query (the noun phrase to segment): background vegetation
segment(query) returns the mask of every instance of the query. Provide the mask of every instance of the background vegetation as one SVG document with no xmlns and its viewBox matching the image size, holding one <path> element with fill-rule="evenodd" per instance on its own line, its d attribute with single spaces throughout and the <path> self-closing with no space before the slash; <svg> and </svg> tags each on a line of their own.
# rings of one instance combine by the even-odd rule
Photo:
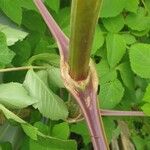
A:
<svg viewBox="0 0 150 150">
<path fill-rule="evenodd" d="M 0 100 L 0 108 L 1 112 L 0 117 L 0 149 L 29 149 L 33 150 L 38 149 L 76 149 L 77 145 L 79 149 L 91 149 L 90 138 L 84 121 L 78 123 L 70 124 L 67 120 L 68 113 L 72 117 L 72 111 L 66 106 L 67 96 L 68 94 L 63 85 L 60 77 L 58 48 L 39 13 L 32 1 L 33 0 L 0 0 L 0 65 L 1 69 Z M 119 110 L 143 110 L 146 115 L 150 115 L 150 0 L 103 0 L 101 11 L 95 34 L 91 57 L 95 61 L 98 74 L 100 81 L 99 99 L 101 108 Z M 121 129 L 118 122 L 122 120 L 126 122 L 130 131 L 130 139 L 136 148 L 138 150 L 150 149 L 150 138 L 149 134 L 150 130 L 150 119 L 147 117 L 135 118 L 137 117 L 104 117 L 103 119 L 107 136 L 110 142 L 120 135 Z M 53 16 L 67 36 L 69 37 L 70 33 L 70 0 L 45 0 L 45 3 Z M 10 69 L 4 71 L 4 68 L 13 68 L 20 67 L 21 71 L 16 71 L 10 72 Z M 35 71 L 31 70 L 27 71 L 31 65 L 36 66 Z M 4 115 L 8 120 L 5 120 Z"/>
</svg>

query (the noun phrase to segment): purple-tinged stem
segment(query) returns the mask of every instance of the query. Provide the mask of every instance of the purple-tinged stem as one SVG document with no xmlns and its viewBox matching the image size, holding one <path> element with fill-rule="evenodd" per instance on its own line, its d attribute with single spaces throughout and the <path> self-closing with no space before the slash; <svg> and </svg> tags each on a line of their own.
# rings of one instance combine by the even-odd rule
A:
<svg viewBox="0 0 150 150">
<path fill-rule="evenodd" d="M 97 104 L 97 93 L 98 81 L 96 71 L 91 62 L 90 64 L 90 70 L 89 79 L 86 79 L 89 81 L 85 88 L 86 89 L 79 88 L 83 86 L 79 86 L 81 85 L 86 85 L 83 83 L 87 82 L 85 80 L 83 81 L 76 82 L 72 79 L 68 73 L 69 68 L 68 66 L 64 67 L 63 68 L 62 74 L 64 81 L 64 83 L 66 87 L 74 97 L 77 102 L 79 105 L 83 113 L 85 120 L 87 123 L 91 137 L 94 148 L 94 150 L 109 150 L 109 146 L 107 140 L 104 130 L 103 124 L 101 116 L 101 112 L 100 114 L 99 111 Z M 66 63 L 65 65 L 67 65 Z"/>
<path fill-rule="evenodd" d="M 100 112 L 102 116 L 137 116 L 142 117 L 146 115 L 142 112 L 140 111 L 123 111 L 109 110 L 101 109 L 100 111 L 99 109 L 99 114 Z"/>
<path fill-rule="evenodd" d="M 90 132 L 93 145 L 95 150 L 109 150 L 109 145 L 108 145 L 103 126 L 101 115 L 99 112 L 97 105 L 97 92 L 98 82 L 97 78 L 96 71 L 93 65 L 90 66 L 89 69 L 88 81 L 87 82 L 84 80 L 80 83 L 72 79 L 69 74 L 69 67 L 67 61 L 68 61 L 67 56 L 68 58 L 68 49 L 69 41 L 63 33 L 52 17 L 49 13 L 44 5 L 41 0 L 34 0 L 34 1 L 36 5 L 43 17 L 51 32 L 58 44 L 61 58 L 60 63 L 61 72 L 62 76 L 65 86 L 75 98 L 79 105 L 83 113 L 88 126 Z"/>
<path fill-rule="evenodd" d="M 43 0 L 34 0 L 34 2 L 42 16 L 48 27 L 51 32 L 57 43 L 59 48 L 60 54 L 63 58 L 61 58 L 67 60 L 68 54 L 69 39 L 68 38 L 63 32 L 53 18 L 44 5 L 42 1 Z"/>
</svg>

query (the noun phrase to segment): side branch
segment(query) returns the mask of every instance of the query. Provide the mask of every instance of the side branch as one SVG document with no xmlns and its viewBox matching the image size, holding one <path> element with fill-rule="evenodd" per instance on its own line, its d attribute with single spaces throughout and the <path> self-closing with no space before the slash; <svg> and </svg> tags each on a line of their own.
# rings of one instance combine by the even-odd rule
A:
<svg viewBox="0 0 150 150">
<path fill-rule="evenodd" d="M 69 39 L 68 38 L 63 32 L 55 21 L 51 15 L 48 11 L 44 4 L 43 4 L 42 0 L 34 0 L 34 2 L 43 18 L 48 27 L 57 43 L 59 48 L 60 54 L 62 57 L 60 58 L 67 60 L 68 54 Z"/>
<path fill-rule="evenodd" d="M 135 116 L 133 117 L 137 116 L 141 117 L 145 116 L 146 118 L 146 116 L 143 112 L 139 111 L 122 111 L 110 110 L 100 109 L 99 112 L 102 116 L 129 116 L 127 117 L 131 116 Z"/>
</svg>

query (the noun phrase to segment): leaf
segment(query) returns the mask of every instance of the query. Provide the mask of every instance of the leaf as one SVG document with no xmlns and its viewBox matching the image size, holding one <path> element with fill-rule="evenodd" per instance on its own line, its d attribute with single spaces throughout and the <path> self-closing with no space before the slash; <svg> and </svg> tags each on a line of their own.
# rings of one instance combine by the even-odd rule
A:
<svg viewBox="0 0 150 150">
<path fill-rule="evenodd" d="M 38 130 L 42 133 L 46 135 L 49 135 L 51 131 L 51 124 L 50 126 L 45 124 L 40 121 L 34 123 L 34 127 L 38 128 Z"/>
<path fill-rule="evenodd" d="M 0 44 L 1 42 L 0 47 L 0 66 L 5 67 L 5 65 L 6 65 L 10 64 L 15 54 L 13 53 L 15 52 L 13 52 L 7 47 L 6 38 L 4 34 L 5 33 L 0 32 Z"/>
<path fill-rule="evenodd" d="M 57 22 L 61 28 L 64 33 L 69 37 L 70 37 L 70 21 L 71 11 L 70 7 L 65 7 L 61 9 L 60 9 L 56 16 L 55 17 L 57 21 Z"/>
<path fill-rule="evenodd" d="M 46 137 L 39 136 L 37 141 L 34 140 L 30 140 L 29 147 L 30 150 L 40 149 L 41 150 L 77 150 L 77 145 L 75 141 L 73 140 L 63 140 L 55 138 L 48 136 L 44 136 Z"/>
<path fill-rule="evenodd" d="M 60 0 L 46 0 L 46 4 L 53 10 L 56 12 L 60 11 L 59 10 L 60 4 Z"/>
<path fill-rule="evenodd" d="M 150 44 L 138 43 L 133 45 L 132 45 L 130 49 L 130 60 L 132 69 L 135 73 L 143 78 L 150 78 L 150 58 L 149 60 L 150 56 Z"/>
<path fill-rule="evenodd" d="M 124 89 L 121 83 L 117 78 L 116 80 L 112 81 L 108 82 L 110 83 L 101 84 L 99 97 L 100 99 L 100 104 L 101 108 L 105 108 L 108 109 L 113 108 L 118 104 L 119 104 L 124 94 Z"/>
<path fill-rule="evenodd" d="M 119 71 L 121 75 L 121 77 L 123 81 L 124 85 L 127 85 L 125 86 L 131 90 L 134 90 L 134 75 L 132 71 L 129 63 L 127 62 L 120 64 L 117 68 Z"/>
<path fill-rule="evenodd" d="M 100 16 L 103 17 L 107 17 L 105 18 L 110 17 L 114 17 L 120 14 L 123 10 L 125 6 L 125 0 L 104 0 L 102 4 L 102 7 L 100 12 Z"/>
<path fill-rule="evenodd" d="M 144 104 L 141 108 L 143 111 L 147 116 L 150 116 L 150 103 L 145 103 L 147 104 Z"/>
<path fill-rule="evenodd" d="M 49 46 L 49 42 L 43 38 L 41 38 L 39 42 L 36 46 L 34 50 L 34 55 L 35 55 L 43 53 L 49 53 L 50 51 Z"/>
<path fill-rule="evenodd" d="M 146 89 L 146 91 L 144 95 L 143 99 L 145 102 L 149 102 L 150 104 L 150 83 Z"/>
<path fill-rule="evenodd" d="M 109 33 L 106 38 L 107 54 L 107 56 L 108 62 L 111 68 L 115 67 L 118 64 L 125 53 L 126 49 L 126 43 L 124 39 L 121 35 L 117 34 L 113 34 Z"/>
<path fill-rule="evenodd" d="M 127 45 L 130 45 L 135 43 L 136 41 L 136 39 L 133 35 L 129 34 L 122 34 L 121 37 L 122 35 L 125 40 Z"/>
<path fill-rule="evenodd" d="M 33 0 L 20 0 L 21 7 L 25 8 L 29 10 L 31 10 L 38 11 L 34 3 L 33 4 Z"/>
<path fill-rule="evenodd" d="M 130 12 L 136 13 L 138 8 L 139 0 L 126 0 L 126 2 L 125 9 Z"/>
<path fill-rule="evenodd" d="M 42 33 L 43 35 L 44 31 L 45 33 L 46 27 L 41 17 L 37 12 L 31 10 L 29 11 L 24 11 L 23 13 L 22 24 L 28 29 L 32 31 L 39 32 L 37 33 Z"/>
<path fill-rule="evenodd" d="M 34 148 L 36 143 L 36 146 L 38 146 L 38 148 L 44 148 L 52 150 L 51 149 L 55 150 L 53 149 L 62 150 L 60 149 L 64 150 L 68 150 L 67 148 L 71 149 L 72 150 L 76 150 L 77 148 L 76 142 L 73 140 L 63 140 L 49 136 L 47 136 L 38 131 L 39 130 L 35 127 L 29 124 L 23 120 L 13 113 L 7 109 L 2 105 L 0 103 L 0 110 L 2 110 L 7 119 L 11 119 L 21 124 L 22 127 L 25 133 L 32 139 L 29 140 L 31 140 L 33 144 L 30 145 L 30 149 L 32 150 L 36 150 Z"/>
<path fill-rule="evenodd" d="M 16 54 L 13 60 L 13 64 L 16 66 L 21 66 L 27 62 L 31 54 L 31 47 L 29 43 L 25 40 L 21 42 L 18 42 L 10 48 L 16 53 Z"/>
<path fill-rule="evenodd" d="M 41 54 L 35 55 L 31 57 L 28 61 L 28 64 L 31 65 L 38 64 L 38 61 L 43 61 L 43 62 L 48 64 L 52 66 L 59 67 L 60 61 L 59 63 L 60 58 L 59 55 L 58 55 L 51 53 L 43 53 Z"/>
<path fill-rule="evenodd" d="M 99 48 L 103 46 L 104 42 L 104 37 L 99 26 L 97 24 L 96 28 L 94 38 L 92 49 L 92 54 L 94 54 Z"/>
<path fill-rule="evenodd" d="M 33 104 L 37 102 L 37 100 L 29 96 L 28 93 L 20 83 L 15 83 L 11 82 L 13 83 L 1 84 L 0 87 L 0 103 L 6 106 L 7 107 L 11 108 L 15 108 L 19 109 L 24 108 Z"/>
<path fill-rule="evenodd" d="M 150 24 L 150 20 L 149 17 L 146 16 L 144 8 L 140 7 L 138 10 L 137 14 L 131 13 L 126 17 L 125 22 L 129 28 L 131 28 L 133 30 L 142 31 L 148 29 L 149 29 Z"/>
<path fill-rule="evenodd" d="M 120 31 L 124 26 L 124 19 L 122 15 L 121 14 L 117 16 L 112 18 L 103 18 L 102 21 L 104 25 L 104 26 L 108 31 L 112 33 L 116 33 Z"/>
<path fill-rule="evenodd" d="M 68 138 L 69 132 L 69 128 L 68 124 L 64 122 L 59 124 L 56 124 L 53 128 L 51 132 L 52 132 L 52 136 L 48 136 L 49 132 L 50 134 L 51 127 L 48 126 L 40 122 L 36 122 L 34 126 L 38 128 L 39 131 L 45 134 L 45 135 L 38 136 L 38 140 L 36 141 L 30 140 L 29 146 L 31 150 L 40 149 L 44 149 L 42 150 L 48 149 L 53 150 L 57 149 L 64 150 L 72 149 L 76 150 L 76 142 L 73 140 L 67 140 Z"/>
<path fill-rule="evenodd" d="M 65 140 L 68 139 L 70 133 L 69 130 L 70 130 L 69 127 L 68 123 L 64 122 L 63 123 L 57 124 L 53 127 L 52 132 L 52 136 L 57 138 Z"/>
<path fill-rule="evenodd" d="M 20 25 L 21 24 L 22 16 L 22 10 L 20 4 L 20 0 L 0 0 L 0 7 L 2 10 L 11 20 Z"/>
<path fill-rule="evenodd" d="M 71 11 L 70 7 L 65 7 L 61 9 L 60 9 L 57 16 L 56 17 L 58 23 L 62 29 L 63 29 L 70 26 L 70 17 Z"/>
<path fill-rule="evenodd" d="M 107 61 L 108 60 L 102 59 L 99 64 L 96 65 L 96 67 L 98 75 L 100 82 L 99 80 L 100 84 L 100 85 L 107 82 L 115 80 L 117 77 L 117 73 L 115 69 L 110 69 L 109 65 Z"/>
<path fill-rule="evenodd" d="M 78 122 L 80 123 L 72 124 L 71 127 L 71 132 L 77 133 L 78 134 L 82 136 L 83 138 L 83 140 L 86 146 L 89 142 L 90 143 L 91 140 L 90 137 L 87 126 L 85 122 Z"/>
<path fill-rule="evenodd" d="M 39 110 L 42 114 L 44 116 L 53 120 L 65 119 L 68 115 L 68 112 L 66 106 L 61 98 L 59 97 L 51 91 L 48 87 L 43 81 L 44 78 L 44 81 L 48 79 L 47 78 L 48 76 L 46 71 L 42 71 L 42 73 L 40 77 L 32 70 L 29 70 L 27 73 L 24 83 L 24 85 L 29 92 L 31 96 L 39 100 L 35 107 L 39 109 Z"/>
<path fill-rule="evenodd" d="M 132 135 L 132 137 L 131 137 L 133 142 L 135 145 L 137 150 L 143 150 L 148 147 L 145 145 L 148 144 L 148 141 L 144 141 L 146 140 L 137 135 Z"/>
<path fill-rule="evenodd" d="M 12 146 L 11 145 L 9 142 L 4 142 L 6 143 L 0 143 L 0 150 L 12 150 Z"/>
<path fill-rule="evenodd" d="M 114 139 L 118 138 L 118 137 L 120 133 L 120 128 L 118 128 L 115 124 L 114 120 L 111 118 L 107 117 L 105 118 L 104 116 L 103 121 L 104 125 L 107 137 L 108 142 L 111 143 L 111 140 Z"/>
<path fill-rule="evenodd" d="M 18 27 L 13 23 L 9 20 L 3 15 L 0 13 L 0 32 L 3 32 L 5 34 L 7 41 L 7 45 L 10 46 L 12 45 L 19 40 L 22 41 L 28 34 L 28 33 L 24 31 L 24 30 L 19 27 Z"/>
<path fill-rule="evenodd" d="M 47 69 L 48 73 L 48 77 L 50 84 L 54 84 L 56 86 L 60 88 L 64 88 L 64 84 L 62 78 L 61 77 L 60 68 L 56 68 L 56 67 L 51 66 Z"/>
<path fill-rule="evenodd" d="M 148 9 L 149 11 L 150 9 L 150 1 L 149 0 L 145 0 L 145 3 Z"/>
<path fill-rule="evenodd" d="M 13 113 L 7 109 L 1 104 L 0 105 L 0 110 L 3 111 L 4 114 L 7 119 L 11 119 L 21 124 L 24 131 L 30 138 L 36 140 L 37 138 L 37 134 L 38 132 L 37 128 L 34 127 L 23 120 Z"/>
</svg>

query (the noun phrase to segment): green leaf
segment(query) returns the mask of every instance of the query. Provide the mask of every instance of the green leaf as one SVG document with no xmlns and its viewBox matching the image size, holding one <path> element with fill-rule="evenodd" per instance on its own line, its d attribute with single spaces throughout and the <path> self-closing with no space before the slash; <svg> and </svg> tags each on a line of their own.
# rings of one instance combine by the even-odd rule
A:
<svg viewBox="0 0 150 150">
<path fill-rule="evenodd" d="M 142 37 L 147 35 L 149 31 L 148 27 L 146 30 L 138 31 L 135 30 L 130 33 L 137 37 Z"/>
<path fill-rule="evenodd" d="M 60 0 L 46 0 L 46 4 L 53 10 L 56 12 L 60 11 L 59 10 L 60 4 Z"/>
<path fill-rule="evenodd" d="M 51 127 L 48 126 L 40 122 L 37 122 L 33 125 L 38 128 L 39 131 L 45 134 L 45 135 L 38 136 L 38 140 L 36 141 L 30 140 L 29 146 L 31 147 L 29 148 L 34 150 L 37 149 L 41 149 L 45 150 L 46 149 L 51 150 L 56 149 L 65 150 L 65 149 L 67 150 L 67 146 L 69 150 L 70 149 L 76 149 L 76 142 L 73 140 L 67 140 L 68 138 L 69 132 L 69 128 L 68 124 L 64 122 L 59 124 L 56 124 L 53 128 L 51 132 L 52 132 L 52 136 L 48 136 L 50 133 Z M 36 148 L 37 147 L 39 148 Z"/>
<path fill-rule="evenodd" d="M 71 127 L 71 132 L 77 133 L 78 134 L 82 136 L 83 138 L 83 140 L 85 144 L 86 145 L 91 142 L 90 136 L 88 130 L 87 126 L 85 122 L 78 122 L 80 123 L 72 124 Z"/>
<path fill-rule="evenodd" d="M 0 105 L 0 109 L 4 114 L 7 119 L 11 119 L 21 124 L 24 131 L 30 138 L 36 140 L 37 138 L 38 129 L 29 124 L 23 120 L 13 113 L 7 109 L 1 104 Z"/>
<path fill-rule="evenodd" d="M 111 68 L 115 67 L 118 64 L 125 53 L 126 49 L 126 43 L 124 39 L 121 35 L 117 34 L 111 34 L 111 33 L 107 35 L 106 40 L 107 52 L 107 56 L 108 62 Z"/>
<path fill-rule="evenodd" d="M 55 138 L 48 136 L 39 136 L 37 141 L 33 140 L 30 140 L 29 147 L 30 150 L 34 150 L 38 149 L 43 150 L 77 150 L 77 145 L 75 141 L 73 140 L 63 140 Z"/>
<path fill-rule="evenodd" d="M 127 45 L 130 45 L 135 43 L 136 41 L 136 39 L 133 35 L 129 34 L 122 34 L 121 37 L 122 35 L 125 40 Z"/>
<path fill-rule="evenodd" d="M 28 29 L 32 31 L 39 32 L 37 33 L 42 33 L 43 35 L 44 31 L 45 33 L 46 27 L 43 21 L 43 20 L 39 14 L 37 12 L 33 11 L 29 10 L 31 11 L 24 11 L 23 13 L 22 24 Z"/>
<path fill-rule="evenodd" d="M 64 122 L 63 123 L 57 124 L 53 127 L 52 132 L 52 136 L 57 138 L 65 140 L 68 139 L 70 133 L 69 130 L 70 130 L 69 127 L 68 123 Z"/>
<path fill-rule="evenodd" d="M 142 31 L 148 29 L 149 29 L 150 23 L 150 18 L 147 16 L 146 15 L 144 8 L 140 7 L 138 10 L 137 14 L 131 13 L 126 17 L 125 21 L 128 27 L 132 29 L 133 30 Z"/>
<path fill-rule="evenodd" d="M 96 28 L 94 38 L 92 49 L 92 54 L 94 54 L 99 48 L 103 46 L 104 42 L 104 37 L 99 26 L 97 24 Z"/>
<path fill-rule="evenodd" d="M 123 81 L 124 85 L 127 85 L 125 86 L 131 90 L 135 89 L 134 88 L 134 75 L 132 71 L 129 63 L 127 62 L 120 64 L 117 68 L 119 71 L 121 75 L 121 77 Z"/>
<path fill-rule="evenodd" d="M 148 142 L 144 139 L 142 138 L 138 135 L 132 135 L 131 137 L 133 142 L 135 145 L 136 146 L 136 150 L 144 150 L 146 148 L 146 144 L 148 144 Z"/>
<path fill-rule="evenodd" d="M 16 44 L 11 47 L 11 48 L 16 54 L 13 60 L 13 64 L 16 66 L 21 66 L 27 62 L 31 54 L 31 47 L 29 43 L 25 40 L 26 41 L 21 42 L 17 42 Z"/>
<path fill-rule="evenodd" d="M 28 33 L 24 31 L 24 30 L 17 26 L 9 20 L 3 15 L 0 13 L 0 32 L 3 32 L 6 36 L 7 41 L 7 45 L 10 46 L 12 45 L 19 40 L 23 40 L 28 34 Z"/>
<path fill-rule="evenodd" d="M 70 26 L 70 17 L 71 11 L 70 7 L 65 7 L 61 9 L 60 9 L 57 15 L 56 14 L 56 19 L 61 28 L 63 29 Z"/>
<path fill-rule="evenodd" d="M 60 88 L 64 88 L 64 84 L 61 76 L 60 68 L 56 68 L 56 67 L 51 66 L 47 69 L 48 73 L 48 78 L 50 83 L 51 85 L 51 83 Z"/>
<path fill-rule="evenodd" d="M 99 97 L 100 99 L 100 104 L 101 108 L 106 108 L 108 109 L 113 108 L 118 104 L 119 104 L 124 94 L 124 89 L 121 83 L 117 78 L 116 80 L 112 81 L 108 82 L 110 83 L 101 84 Z"/>
<path fill-rule="evenodd" d="M 0 103 L 0 110 L 3 111 L 3 112 L 7 119 L 11 119 L 21 124 L 22 127 L 25 133 L 31 138 L 30 141 L 31 141 L 29 146 L 30 148 L 30 150 L 40 149 L 57 150 L 66 150 L 70 149 L 72 150 L 76 150 L 77 148 L 76 142 L 73 140 L 63 140 L 49 136 L 47 136 L 38 131 L 38 128 L 35 127 L 29 124 L 23 120 L 13 113 L 7 109 L 2 105 Z"/>
<path fill-rule="evenodd" d="M 118 138 L 118 137 L 120 133 L 120 132 L 119 128 L 117 128 L 115 123 L 113 119 L 108 117 L 105 118 L 104 116 L 103 121 L 104 125 L 107 137 L 109 143 L 110 143 L 112 139 Z"/>
<path fill-rule="evenodd" d="M 135 73 L 143 78 L 150 78 L 150 44 L 136 43 L 138 44 L 136 44 L 132 46 L 131 45 L 130 52 L 130 60 L 132 69 Z"/>
<path fill-rule="evenodd" d="M 5 143 L 0 143 L 0 150 L 12 150 L 12 147 L 10 143 L 8 142 L 3 142 Z"/>
<path fill-rule="evenodd" d="M 147 104 L 144 104 L 141 108 L 146 115 L 150 116 L 150 103 L 145 103 Z"/>
<path fill-rule="evenodd" d="M 7 47 L 6 38 L 4 34 L 5 33 L 0 32 L 0 44 L 1 42 L 0 47 L 0 66 L 5 67 L 5 65 L 6 65 L 10 64 L 15 54 L 13 53 L 15 52 L 13 52 Z"/>
<path fill-rule="evenodd" d="M 126 0 L 126 2 L 125 9 L 130 12 L 136 13 L 138 8 L 139 0 Z"/>
<path fill-rule="evenodd" d="M 20 3 L 20 0 L 0 0 L 0 7 L 2 10 L 11 20 L 20 25 L 21 24 L 22 16 L 22 11 Z"/>
<path fill-rule="evenodd" d="M 31 57 L 28 61 L 28 64 L 31 65 L 38 64 L 38 61 L 43 61 L 43 62 L 56 67 L 59 67 L 60 63 L 60 61 L 59 63 L 60 59 L 59 55 L 58 55 L 51 53 L 43 53 L 41 54 L 35 55 Z"/>
<path fill-rule="evenodd" d="M 46 80 L 47 83 L 47 81 L 48 75 L 46 71 L 42 71 L 40 76 L 33 71 L 34 70 L 29 70 L 27 73 L 24 83 L 24 85 L 29 92 L 31 96 L 37 99 L 38 99 L 38 103 L 34 106 L 39 109 L 39 110 L 43 115 L 44 116 L 53 120 L 65 119 L 68 115 L 68 112 L 65 104 L 62 99 L 52 92 L 45 83 L 44 81 Z"/>
<path fill-rule="evenodd" d="M 34 50 L 34 55 L 40 54 L 43 53 L 49 53 L 50 51 L 49 46 L 49 42 L 46 40 L 42 38 L 41 38 L 39 42 L 36 46 Z"/>
<path fill-rule="evenodd" d="M 39 132 L 37 128 L 32 126 L 33 125 L 31 125 L 27 123 L 25 124 L 21 124 L 21 125 L 23 129 L 27 136 L 28 135 L 31 139 L 36 140 L 37 140 L 38 132 Z"/>
<path fill-rule="evenodd" d="M 150 83 L 146 89 L 146 91 L 144 95 L 143 100 L 150 103 Z"/>
<path fill-rule="evenodd" d="M 1 104 L 0 105 L 0 109 L 4 114 L 7 119 L 11 119 L 21 124 L 25 124 L 26 122 L 13 113 L 6 108 Z"/>
<path fill-rule="evenodd" d="M 33 0 L 20 0 L 21 7 L 25 8 L 29 10 L 31 10 L 38 11 L 34 3 L 33 4 Z"/>
<path fill-rule="evenodd" d="M 145 0 L 145 3 L 148 9 L 149 11 L 150 9 L 150 1 L 149 0 Z"/>
<path fill-rule="evenodd" d="M 6 106 L 7 107 L 11 108 L 15 108 L 19 109 L 24 108 L 33 104 L 37 102 L 37 100 L 29 96 L 28 93 L 20 83 L 15 83 L 11 82 L 13 83 L 1 84 L 0 87 L 0 103 Z"/>
<path fill-rule="evenodd" d="M 108 31 L 112 33 L 116 33 L 120 31 L 124 26 L 124 19 L 122 15 L 121 14 L 117 16 L 112 18 L 103 18 L 102 23 L 103 21 L 104 26 Z"/>
<path fill-rule="evenodd" d="M 45 124 L 40 121 L 39 121 L 35 123 L 34 122 L 34 127 L 38 128 L 38 130 L 42 133 L 46 135 L 49 135 L 51 130 L 51 125 L 49 126 Z"/>
<path fill-rule="evenodd" d="M 100 16 L 103 17 L 107 17 L 105 18 L 110 17 L 114 17 L 120 14 L 123 10 L 125 6 L 125 0 L 104 0 L 102 4 L 102 8 L 100 12 Z"/>
<path fill-rule="evenodd" d="M 96 67 L 98 75 L 100 82 L 99 80 L 100 84 L 100 85 L 107 82 L 115 80 L 117 77 L 117 73 L 115 69 L 110 69 L 109 65 L 107 61 L 108 60 L 102 59 L 99 64 L 96 65 Z"/>
</svg>

